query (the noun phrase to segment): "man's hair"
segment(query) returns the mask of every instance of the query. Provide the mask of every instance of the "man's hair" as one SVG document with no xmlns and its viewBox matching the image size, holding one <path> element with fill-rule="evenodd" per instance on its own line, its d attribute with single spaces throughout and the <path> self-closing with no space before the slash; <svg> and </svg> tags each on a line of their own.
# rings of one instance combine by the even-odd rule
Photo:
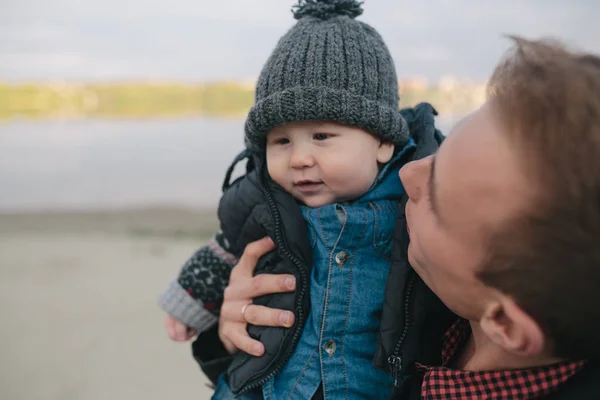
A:
<svg viewBox="0 0 600 400">
<path fill-rule="evenodd" d="M 489 100 L 516 153 L 524 174 L 535 194 L 528 211 L 506 223 L 491 240 L 489 258 L 478 273 L 479 278 L 486 284 L 512 296 L 522 308 L 538 322 L 549 339 L 554 356 L 576 359 L 600 358 L 600 196 L 600 58 L 590 54 L 571 52 L 555 41 L 530 41 L 513 37 L 515 45 L 496 68 L 488 87 Z M 526 196 L 515 192 L 513 196 Z"/>
</svg>

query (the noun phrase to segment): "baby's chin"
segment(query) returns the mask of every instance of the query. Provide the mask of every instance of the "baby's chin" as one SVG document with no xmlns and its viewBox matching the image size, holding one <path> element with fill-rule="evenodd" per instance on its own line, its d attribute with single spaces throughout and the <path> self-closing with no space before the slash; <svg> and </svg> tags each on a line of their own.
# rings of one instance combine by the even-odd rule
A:
<svg viewBox="0 0 600 400">
<path fill-rule="evenodd" d="M 318 208 L 327 205 L 327 204 L 331 204 L 336 202 L 335 199 L 329 200 L 331 201 L 316 199 L 305 199 L 297 198 L 297 199 L 301 204 L 311 208 Z"/>
<path fill-rule="evenodd" d="M 312 208 L 318 208 L 330 204 L 337 202 L 337 199 L 331 196 L 324 195 L 304 196 L 295 194 L 294 197 L 303 205 Z"/>
<path fill-rule="evenodd" d="M 361 195 L 343 196 L 339 197 L 330 192 L 328 193 L 322 193 L 311 195 L 306 195 L 301 193 L 293 192 L 291 193 L 296 199 L 299 202 L 303 205 L 312 208 L 318 208 L 329 204 L 338 203 L 350 202 L 357 198 Z"/>
</svg>

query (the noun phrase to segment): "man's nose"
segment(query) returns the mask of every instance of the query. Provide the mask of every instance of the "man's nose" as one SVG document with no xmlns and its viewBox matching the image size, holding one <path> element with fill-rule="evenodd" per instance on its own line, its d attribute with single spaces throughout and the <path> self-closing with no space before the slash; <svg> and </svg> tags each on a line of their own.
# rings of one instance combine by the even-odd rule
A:
<svg viewBox="0 0 600 400">
<path fill-rule="evenodd" d="M 401 168 L 399 173 L 400 179 L 410 199 L 414 202 L 418 202 L 422 196 L 423 188 L 427 183 L 428 175 L 428 165 L 431 165 L 426 158 L 408 163 Z"/>
<path fill-rule="evenodd" d="M 293 147 L 291 156 L 290 161 L 290 167 L 298 169 L 303 168 L 312 167 L 315 163 L 313 155 L 308 146 L 301 145 Z"/>
</svg>

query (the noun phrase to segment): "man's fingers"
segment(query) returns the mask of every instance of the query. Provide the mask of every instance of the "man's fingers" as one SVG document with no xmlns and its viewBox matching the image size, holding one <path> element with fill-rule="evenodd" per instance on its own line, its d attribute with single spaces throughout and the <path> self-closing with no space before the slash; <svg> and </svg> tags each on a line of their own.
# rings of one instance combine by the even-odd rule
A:
<svg viewBox="0 0 600 400">
<path fill-rule="evenodd" d="M 237 282 L 231 282 L 225 291 L 225 298 L 229 300 L 238 299 L 251 299 L 268 294 L 294 291 L 296 287 L 296 281 L 294 275 L 280 274 L 261 274 L 249 279 L 238 280 Z"/>
<path fill-rule="evenodd" d="M 263 356 L 265 349 L 262 343 L 251 338 L 246 331 L 248 320 L 255 325 L 270 326 L 291 326 L 294 322 L 293 313 L 250 304 L 252 299 L 266 294 L 286 292 L 295 290 L 295 278 L 291 275 L 279 275 L 267 274 L 253 277 L 254 270 L 259 259 L 269 252 L 275 249 L 275 245 L 269 237 L 248 244 L 238 263 L 232 270 L 228 287 L 225 289 L 224 300 L 220 313 L 219 330 L 219 337 L 230 353 L 238 349 L 254 356 Z M 245 307 L 245 313 L 241 314 Z"/>
<path fill-rule="evenodd" d="M 261 257 L 276 248 L 275 245 L 270 237 L 265 237 L 257 241 L 251 243 L 247 245 L 237 265 L 234 269 L 239 275 L 251 277 L 256 265 L 256 264 Z"/>
<path fill-rule="evenodd" d="M 247 306 L 244 315 L 246 321 L 251 324 L 257 326 L 286 327 L 290 327 L 294 324 L 295 318 L 294 314 L 289 311 L 281 310 L 252 304 Z"/>
<path fill-rule="evenodd" d="M 236 353 L 238 350 L 238 349 L 231 341 L 224 337 L 221 337 L 220 335 L 220 340 L 221 340 L 224 346 L 228 353 L 232 355 Z"/>
<path fill-rule="evenodd" d="M 264 353 L 264 345 L 260 342 L 253 339 L 249 336 L 245 330 L 242 329 L 234 331 L 229 338 L 238 349 L 247 353 L 254 356 L 262 356 Z"/>
<path fill-rule="evenodd" d="M 288 327 L 293 326 L 295 319 L 294 314 L 289 311 L 271 308 L 248 303 L 244 301 L 224 302 L 221 311 L 220 317 L 229 321 L 233 321 L 243 323 L 250 323 L 257 326 Z M 232 332 L 224 331 L 224 334 L 229 337 Z M 247 304 L 244 314 L 242 314 L 242 309 Z"/>
<path fill-rule="evenodd" d="M 227 320 L 233 322 L 246 322 L 243 317 L 242 312 L 242 307 L 250 302 L 241 300 L 239 301 L 228 301 L 223 303 L 220 312 L 220 317 L 223 321 Z"/>
</svg>

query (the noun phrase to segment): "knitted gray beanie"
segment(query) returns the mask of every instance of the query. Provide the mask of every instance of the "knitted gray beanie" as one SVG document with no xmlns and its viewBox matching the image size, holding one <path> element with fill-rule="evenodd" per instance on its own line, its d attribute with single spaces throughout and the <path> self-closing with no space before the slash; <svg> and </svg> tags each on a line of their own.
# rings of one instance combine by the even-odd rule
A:
<svg viewBox="0 0 600 400">
<path fill-rule="evenodd" d="M 299 0 L 292 10 L 298 22 L 282 37 L 261 71 L 255 93 L 255 103 L 248 115 L 245 126 L 245 145 L 252 150 L 264 150 L 266 134 L 275 127 L 288 122 L 310 120 L 327 120 L 359 127 L 397 145 L 403 145 L 408 137 L 407 122 L 400 116 L 398 86 L 394 63 L 389 52 L 380 35 L 370 25 L 353 19 L 362 13 L 361 3 L 354 0 Z"/>
</svg>

